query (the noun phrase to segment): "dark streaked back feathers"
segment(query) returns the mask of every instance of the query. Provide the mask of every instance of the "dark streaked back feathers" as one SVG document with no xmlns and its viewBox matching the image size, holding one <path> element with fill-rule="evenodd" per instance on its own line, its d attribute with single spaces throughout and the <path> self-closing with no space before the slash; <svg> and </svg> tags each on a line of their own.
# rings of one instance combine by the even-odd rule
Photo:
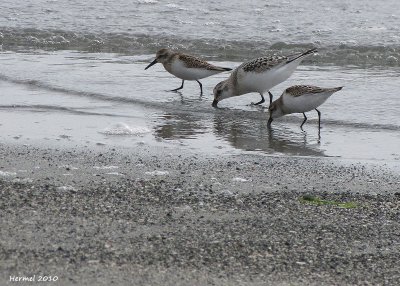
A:
<svg viewBox="0 0 400 286">
<path fill-rule="evenodd" d="M 252 60 L 248 62 L 243 63 L 239 68 L 241 68 L 246 72 L 254 72 L 258 73 L 263 72 L 270 69 L 275 66 L 286 61 L 288 58 L 285 56 L 267 56 L 263 57 L 260 57 Z"/>
<path fill-rule="evenodd" d="M 315 86 L 309 85 L 295 85 L 285 89 L 286 93 L 292 95 L 293 97 L 297 97 L 306 94 L 316 94 L 326 92 L 335 92 L 340 90 L 344 87 L 328 88 L 323 88 Z"/>
<path fill-rule="evenodd" d="M 183 54 L 179 53 L 178 55 L 179 59 L 183 61 L 185 66 L 188 68 L 200 68 L 209 70 L 222 71 L 228 71 L 232 70 L 231 68 L 227 68 L 219 67 L 213 65 L 194 56 Z"/>
</svg>

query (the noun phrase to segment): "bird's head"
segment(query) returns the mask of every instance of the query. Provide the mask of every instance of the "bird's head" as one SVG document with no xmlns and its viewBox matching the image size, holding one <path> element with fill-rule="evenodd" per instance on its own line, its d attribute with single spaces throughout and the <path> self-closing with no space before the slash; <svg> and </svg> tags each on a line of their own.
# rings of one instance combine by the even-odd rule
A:
<svg viewBox="0 0 400 286">
<path fill-rule="evenodd" d="M 156 52 L 156 58 L 144 69 L 146 70 L 152 66 L 157 63 L 165 63 L 168 59 L 173 53 L 171 50 L 164 48 Z"/>
<path fill-rule="evenodd" d="M 228 79 L 217 84 L 214 88 L 213 92 L 214 96 L 214 100 L 212 104 L 213 107 L 217 107 L 217 105 L 220 101 L 230 97 L 234 96 L 233 93 L 232 86 L 229 84 Z"/>
<path fill-rule="evenodd" d="M 271 103 L 271 104 L 268 109 L 269 113 L 269 118 L 267 126 L 270 127 L 273 120 L 273 119 L 278 118 L 284 115 L 284 113 L 281 107 L 282 106 L 281 99 L 280 97 L 279 99 Z"/>
</svg>

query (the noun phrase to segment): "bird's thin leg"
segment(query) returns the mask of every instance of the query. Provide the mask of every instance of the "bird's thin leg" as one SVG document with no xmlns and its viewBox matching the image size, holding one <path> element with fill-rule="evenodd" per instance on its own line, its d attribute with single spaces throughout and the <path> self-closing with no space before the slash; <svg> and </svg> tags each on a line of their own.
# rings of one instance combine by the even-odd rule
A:
<svg viewBox="0 0 400 286">
<path fill-rule="evenodd" d="M 200 87 L 201 93 L 201 95 L 203 95 L 203 91 L 201 82 L 197 80 L 196 80 L 198 83 Z"/>
<path fill-rule="evenodd" d="M 319 131 L 321 126 L 320 123 L 321 117 L 321 113 L 318 109 L 314 109 L 317 111 L 318 115 L 318 123 Z"/>
<path fill-rule="evenodd" d="M 318 115 L 318 127 L 319 127 L 318 131 L 318 135 L 319 139 L 321 138 L 320 133 L 321 123 L 320 125 L 321 117 L 321 113 L 318 109 L 314 109 L 317 111 Z"/>
<path fill-rule="evenodd" d="M 261 97 L 261 100 L 260 101 L 256 103 L 252 103 L 251 105 L 258 105 L 264 103 L 265 101 L 263 94 L 260 93 Z"/>
<path fill-rule="evenodd" d="M 183 88 L 184 84 L 184 80 L 182 80 L 182 85 L 179 87 L 175 89 L 171 90 L 172 91 L 177 91 Z"/>
<path fill-rule="evenodd" d="M 304 131 L 302 127 L 305 123 L 307 121 L 307 117 L 306 117 L 305 113 L 303 113 L 304 119 L 300 127 L 302 131 Z"/>
<path fill-rule="evenodd" d="M 270 101 L 270 105 L 271 105 L 273 98 L 273 96 L 271 92 L 269 91 L 268 90 Z"/>
</svg>

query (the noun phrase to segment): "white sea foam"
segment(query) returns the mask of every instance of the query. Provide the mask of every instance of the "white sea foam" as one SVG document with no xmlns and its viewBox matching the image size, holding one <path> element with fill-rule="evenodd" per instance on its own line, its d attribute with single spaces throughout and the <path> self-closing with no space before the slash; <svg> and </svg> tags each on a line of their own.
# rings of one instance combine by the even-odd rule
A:
<svg viewBox="0 0 400 286">
<path fill-rule="evenodd" d="M 106 128 L 102 131 L 100 133 L 108 135 L 138 135 L 151 132 L 149 128 L 141 126 L 136 127 L 132 127 L 126 124 L 126 123 L 120 122 L 122 123 L 117 123 Z"/>
</svg>

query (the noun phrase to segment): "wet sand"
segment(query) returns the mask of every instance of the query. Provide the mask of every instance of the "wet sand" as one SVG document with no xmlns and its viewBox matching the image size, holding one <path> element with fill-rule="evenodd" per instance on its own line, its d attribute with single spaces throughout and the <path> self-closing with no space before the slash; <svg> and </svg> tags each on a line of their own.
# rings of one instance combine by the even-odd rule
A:
<svg viewBox="0 0 400 286">
<path fill-rule="evenodd" d="M 377 165 L 346 162 L 331 158 L 309 158 L 244 155 L 209 156 L 176 148 L 139 145 L 130 149 L 119 148 L 65 149 L 2 144 L 0 150 L 0 230 L 0 285 L 11 285 L 10 276 L 57 275 L 59 280 L 51 285 L 398 285 L 400 281 L 398 262 L 400 258 L 400 176 L 390 169 Z M 317 196 L 329 205 L 318 205 L 310 201 Z"/>
</svg>

